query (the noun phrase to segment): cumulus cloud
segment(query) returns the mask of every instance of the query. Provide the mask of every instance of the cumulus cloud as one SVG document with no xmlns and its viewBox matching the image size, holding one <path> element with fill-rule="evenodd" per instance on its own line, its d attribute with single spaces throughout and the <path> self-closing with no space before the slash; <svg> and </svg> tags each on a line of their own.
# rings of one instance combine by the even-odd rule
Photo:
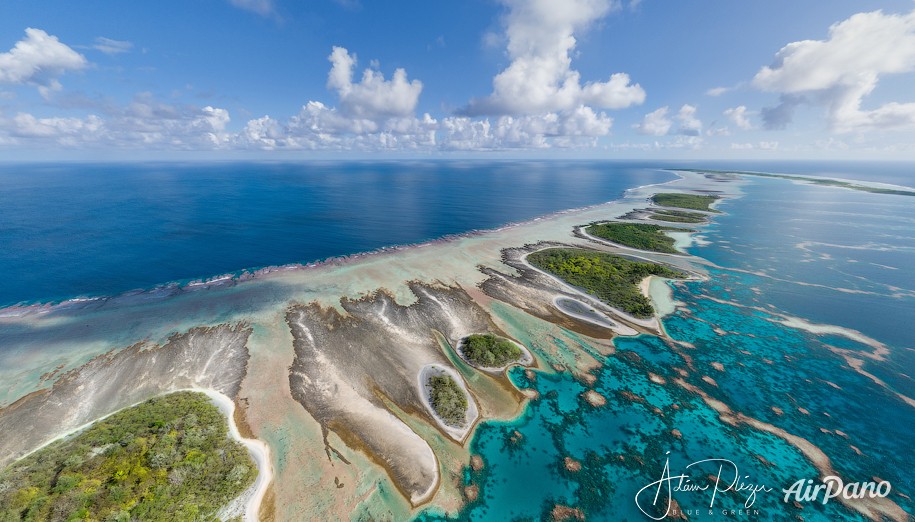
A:
<svg viewBox="0 0 915 522">
<path fill-rule="evenodd" d="M 734 125 L 741 129 L 747 130 L 753 127 L 752 126 L 749 120 L 746 106 L 741 105 L 741 106 L 726 109 L 723 113 Z"/>
<path fill-rule="evenodd" d="M 580 106 L 570 111 L 554 112 L 539 115 L 499 116 L 492 121 L 488 118 L 478 119 L 464 116 L 444 118 L 441 127 L 441 147 L 450 150 L 494 150 L 520 148 L 586 147 L 595 145 L 597 137 L 607 135 L 612 127 L 612 119 L 602 112 L 598 113 L 588 106 Z"/>
<path fill-rule="evenodd" d="M 225 148 L 231 144 L 233 137 L 226 129 L 230 119 L 228 111 L 221 108 L 172 105 L 158 101 L 148 94 L 140 94 L 129 105 L 118 107 L 105 106 L 103 114 L 91 114 L 80 117 L 38 117 L 29 113 L 21 112 L 10 118 L 0 117 L 0 141 L 16 145 L 36 145 L 81 148 L 99 146 L 123 148 L 168 149 L 206 149 Z"/>
<path fill-rule="evenodd" d="M 668 117 L 669 109 L 667 105 L 645 115 L 640 123 L 632 126 L 641 134 L 656 136 L 664 136 L 668 135 L 673 127 L 674 121 Z M 696 107 L 685 103 L 674 116 L 679 123 L 677 134 L 696 137 L 701 135 L 703 124 L 695 115 L 697 111 Z"/>
<path fill-rule="evenodd" d="M 85 68 L 89 64 L 85 58 L 68 46 L 60 42 L 56 36 L 52 36 L 40 29 L 27 28 L 25 38 L 17 42 L 11 50 L 0 54 L 0 83 L 34 85 L 45 97 L 52 91 L 62 89 L 58 78 L 68 71 L 77 71 Z"/>
<path fill-rule="evenodd" d="M 409 80 L 405 70 L 397 69 L 389 81 L 375 68 L 365 69 L 359 82 L 353 82 L 357 58 L 342 47 L 334 47 L 328 58 L 331 64 L 326 86 L 338 97 L 339 106 L 335 107 L 313 100 L 306 103 L 298 113 L 283 123 L 269 116 L 249 121 L 238 137 L 238 145 L 268 150 L 279 149 L 333 150 L 388 150 L 392 149 L 411 150 L 435 147 L 438 122 L 427 113 L 417 119 L 415 112 L 423 84 L 417 80 Z"/>
<path fill-rule="evenodd" d="M 677 118 L 680 123 L 678 133 L 687 136 L 699 136 L 702 130 L 703 124 L 695 115 L 697 111 L 696 107 L 685 103 L 678 112 Z"/>
<path fill-rule="evenodd" d="M 526 115 L 571 110 L 582 105 L 605 109 L 619 109 L 643 103 L 646 94 L 640 85 L 631 83 L 630 77 L 624 73 L 614 73 L 607 81 L 582 83 L 579 72 L 571 68 L 571 56 L 577 44 L 575 34 L 588 29 L 616 6 L 611 0 L 569 0 L 561 2 L 550 0 L 502 0 L 508 8 L 506 19 L 507 51 L 511 64 L 493 79 L 493 93 L 485 98 L 472 100 L 462 112 L 468 116 L 491 115 Z"/>
<path fill-rule="evenodd" d="M 632 126 L 641 134 L 656 136 L 666 136 L 674 123 L 666 116 L 670 108 L 666 106 L 658 109 L 645 115 L 641 123 Z"/>
<path fill-rule="evenodd" d="M 731 143 L 729 147 L 733 150 L 740 150 L 742 151 L 751 150 L 774 151 L 778 149 L 779 143 L 778 141 L 760 141 L 756 143 Z"/>
<path fill-rule="evenodd" d="M 102 37 L 97 37 L 93 46 L 93 48 L 106 54 L 111 55 L 119 54 L 129 52 L 133 47 L 133 43 L 127 41 L 123 41 Z"/>
<path fill-rule="evenodd" d="M 915 68 L 915 10 L 907 14 L 885 14 L 881 11 L 857 14 L 830 27 L 827 40 L 807 40 L 790 43 L 777 52 L 773 65 L 762 67 L 753 79 L 752 85 L 758 89 L 781 94 L 780 104 L 761 111 L 766 128 L 784 128 L 790 121 L 795 108 L 804 102 L 825 106 L 832 130 L 843 132 L 873 129 L 889 129 L 915 126 L 915 103 L 889 103 L 872 110 L 862 109 L 862 102 L 877 86 L 882 75 L 912 72 Z"/>
<path fill-rule="evenodd" d="M 270 16 L 274 11 L 274 5 L 273 0 L 229 0 L 232 5 L 236 7 L 256 13 L 262 16 Z"/>
<path fill-rule="evenodd" d="M 350 55 L 347 49 L 340 47 L 333 47 L 333 51 L 328 58 L 332 64 L 327 83 L 328 88 L 335 90 L 339 96 L 341 109 L 346 114 L 353 117 L 374 120 L 393 117 L 404 117 L 413 114 L 423 87 L 421 82 L 417 80 L 408 81 L 406 71 L 401 68 L 396 69 L 390 81 L 385 79 L 383 74 L 370 68 L 364 69 L 360 83 L 353 83 L 353 73 L 356 63 L 356 55 Z"/>
</svg>

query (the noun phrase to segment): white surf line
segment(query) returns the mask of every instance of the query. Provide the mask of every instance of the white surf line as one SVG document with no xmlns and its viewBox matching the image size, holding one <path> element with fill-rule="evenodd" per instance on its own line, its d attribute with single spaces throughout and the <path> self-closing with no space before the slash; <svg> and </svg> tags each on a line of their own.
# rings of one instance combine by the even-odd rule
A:
<svg viewBox="0 0 915 522">
<path fill-rule="evenodd" d="M 248 522 L 258 522 L 260 506 L 273 477 L 273 473 L 269 456 L 269 447 L 262 441 L 255 439 L 250 439 L 242 437 L 234 420 L 235 404 L 228 396 L 211 389 L 193 388 L 189 391 L 201 392 L 207 395 L 227 418 L 230 436 L 245 446 L 257 465 L 258 473 L 253 485 L 238 498 L 250 495 L 244 503 L 244 512 L 243 521 Z"/>
<path fill-rule="evenodd" d="M 317 268 L 336 263 L 346 263 L 350 260 L 401 251 L 422 248 L 446 242 L 498 232 L 574 213 L 584 212 L 612 204 L 632 204 L 630 211 L 638 209 L 636 198 L 642 196 L 636 193 L 644 189 L 687 182 L 690 175 L 703 176 L 702 172 L 685 169 L 669 169 L 656 167 L 646 169 L 670 173 L 677 178 L 657 183 L 651 183 L 626 189 L 621 197 L 593 204 L 550 212 L 533 218 L 508 223 L 493 228 L 475 229 L 453 234 L 446 234 L 435 239 L 418 242 L 398 244 L 364 251 L 308 261 L 258 267 L 250 267 L 234 272 L 215 275 L 202 282 L 200 278 L 190 281 L 183 279 L 173 280 L 143 289 L 126 291 L 106 296 L 78 297 L 62 301 L 26 302 L 0 307 L 0 319 L 9 318 L 19 318 L 30 315 L 43 315 L 73 304 L 78 304 L 86 301 L 103 302 L 141 294 L 148 294 L 164 290 L 185 290 L 191 282 L 199 286 L 191 289 L 200 290 L 199 285 L 204 285 L 211 280 L 221 282 L 231 280 L 239 283 L 259 279 L 276 272 L 301 271 Z"/>
<path fill-rule="evenodd" d="M 262 500 L 268 486 L 272 480 L 273 475 L 269 457 L 269 448 L 264 442 L 254 439 L 242 438 L 234 420 L 235 405 L 233 401 L 225 395 L 214 390 L 201 388 L 184 388 L 167 391 L 119 409 L 64 432 L 12 461 L 18 461 L 58 441 L 80 432 L 99 422 L 104 420 L 120 412 L 140 405 L 152 398 L 184 391 L 200 392 L 207 395 L 227 418 L 230 435 L 237 441 L 245 445 L 258 468 L 258 475 L 254 485 L 241 495 L 243 496 L 249 491 L 253 492 L 246 503 L 244 517 L 244 522 L 259 522 L 258 514 Z"/>
</svg>

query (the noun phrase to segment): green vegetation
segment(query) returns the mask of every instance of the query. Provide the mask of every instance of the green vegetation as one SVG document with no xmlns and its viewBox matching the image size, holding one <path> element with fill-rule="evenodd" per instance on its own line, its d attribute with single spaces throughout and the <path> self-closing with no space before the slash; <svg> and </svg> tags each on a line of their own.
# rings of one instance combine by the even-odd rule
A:
<svg viewBox="0 0 915 522">
<path fill-rule="evenodd" d="M 670 222 L 685 223 L 704 223 L 707 219 L 704 214 L 677 210 L 657 209 L 650 215 L 651 219 Z"/>
<path fill-rule="evenodd" d="M 155 398 L 101 420 L 74 436 L 56 442 L 14 463 L 0 472 L 0 521 L 74 520 L 127 521 L 131 520 L 160 521 L 211 520 L 219 509 L 243 492 L 256 479 L 257 469 L 243 445 L 229 438 L 227 420 L 204 393 L 181 392 Z"/>
<path fill-rule="evenodd" d="M 475 365 L 483 367 L 500 367 L 520 359 L 522 352 L 520 348 L 511 341 L 489 334 L 473 335 L 466 338 L 461 347 L 461 351 L 466 358 Z"/>
<path fill-rule="evenodd" d="M 651 316 L 654 312 L 649 299 L 640 293 L 638 286 L 641 280 L 650 275 L 672 278 L 683 278 L 687 274 L 653 263 L 631 261 L 622 257 L 604 253 L 581 249 L 552 248 L 531 253 L 527 258 L 531 264 L 555 275 L 570 284 L 583 289 L 608 304 L 637 317 L 646 318 Z"/>
<path fill-rule="evenodd" d="M 704 211 L 709 212 L 720 212 L 709 207 L 718 199 L 718 196 L 675 193 L 659 193 L 652 196 L 652 201 L 656 204 L 662 206 Z"/>
<path fill-rule="evenodd" d="M 591 225 L 586 228 L 587 233 L 593 236 L 611 241 L 618 244 L 637 249 L 666 253 L 679 253 L 674 247 L 675 240 L 662 232 L 666 230 L 681 230 L 652 224 L 640 223 L 611 222 Z"/>
<path fill-rule="evenodd" d="M 429 377 L 428 384 L 431 389 L 431 402 L 433 408 L 446 424 L 454 426 L 462 426 L 466 418 L 466 412 L 468 405 L 467 398 L 463 390 L 450 375 L 440 375 Z"/>
</svg>

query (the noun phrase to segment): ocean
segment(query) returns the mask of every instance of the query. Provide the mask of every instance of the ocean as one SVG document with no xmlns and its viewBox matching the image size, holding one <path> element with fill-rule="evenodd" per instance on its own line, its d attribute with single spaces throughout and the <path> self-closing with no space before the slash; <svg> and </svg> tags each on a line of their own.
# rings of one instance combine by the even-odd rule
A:
<svg viewBox="0 0 915 522">
<path fill-rule="evenodd" d="M 310 262 L 392 246 L 418 243 L 479 229 L 489 229 L 571 208 L 597 204 L 620 197 L 627 188 L 675 179 L 671 174 L 637 163 L 579 162 L 395 162 L 390 163 L 90 164 L 0 166 L 0 271 L 6 280 L 0 287 L 0 308 L 19 303 L 43 303 L 79 297 L 110 296 L 171 282 L 182 282 L 268 266 Z"/>
<path fill-rule="evenodd" d="M 907 458 L 915 441 L 915 414 L 905 399 L 915 397 L 915 336 L 909 326 L 915 322 L 915 198 L 798 183 L 780 179 L 748 177 L 741 196 L 724 201 L 711 224 L 699 227 L 690 253 L 708 261 L 709 281 L 671 283 L 678 309 L 662 321 L 671 341 L 649 336 L 615 339 L 616 354 L 605 356 L 584 337 L 565 330 L 561 339 L 528 334 L 529 317 L 508 306 L 493 305 L 492 310 L 513 337 L 543 355 L 553 352 L 541 343 L 575 343 L 601 361 L 593 388 L 609 399 L 605 407 L 595 408 L 580 398 L 589 387 L 565 373 L 510 371 L 512 382 L 540 393 L 516 420 L 482 422 L 469 446 L 483 457 L 483 470 L 464 469 L 463 484 L 479 486 L 479 499 L 449 517 L 433 507 L 419 514 L 421 520 L 536 520 L 550 516 L 556 504 L 576 507 L 588 520 L 643 521 L 651 499 L 637 492 L 662 476 L 666 462 L 673 475 L 703 459 L 727 459 L 747 482 L 767 487 L 750 501 L 746 492 L 720 493 L 713 502 L 702 491 L 676 495 L 689 519 L 783 520 L 796 514 L 806 520 L 865 520 L 838 502 L 785 503 L 782 490 L 798 480 L 817 479 L 820 472 L 800 449 L 776 434 L 743 421 L 726 422 L 700 395 L 669 384 L 683 377 L 679 369 L 691 365 L 687 385 L 766 426 L 781 428 L 823 450 L 835 472 L 852 481 L 884 480 L 892 484 L 890 499 L 914 514 L 915 485 Z M 547 162 L 465 162 L 176 165 L 10 165 L 0 168 L 0 266 L 8 282 L 0 288 L 0 306 L 104 295 L 272 265 L 301 263 L 488 228 L 615 199 L 628 188 L 675 179 L 659 168 L 712 168 L 820 175 L 912 186 L 912 164 Z M 578 472 L 566 468 L 566 456 L 581 464 Z M 698 466 L 713 475 L 716 466 Z"/>
</svg>

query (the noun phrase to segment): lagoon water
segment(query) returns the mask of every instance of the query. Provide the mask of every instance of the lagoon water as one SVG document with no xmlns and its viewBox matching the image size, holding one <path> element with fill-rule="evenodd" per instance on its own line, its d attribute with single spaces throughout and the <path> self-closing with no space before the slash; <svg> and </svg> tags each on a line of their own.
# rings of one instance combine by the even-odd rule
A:
<svg viewBox="0 0 915 522">
<path fill-rule="evenodd" d="M 552 163 L 431 162 L 425 163 L 13 166 L 0 167 L 0 266 L 6 281 L 0 288 L 0 305 L 65 299 L 83 295 L 105 295 L 262 266 L 311 261 L 501 225 L 616 198 L 627 188 L 674 179 L 656 167 L 723 168 L 817 175 L 912 185 L 911 164 L 688 164 L 588 162 Z M 893 483 L 892 500 L 914 514 L 915 484 L 907 458 L 915 441 L 915 410 L 895 394 L 915 398 L 915 335 L 909 326 L 915 323 L 915 198 L 796 183 L 778 179 L 749 178 L 741 197 L 724 202 L 713 223 L 699 228 L 700 240 L 689 252 L 712 262 L 709 281 L 676 284 L 673 296 L 682 304 L 663 323 L 671 338 L 695 346 L 687 351 L 695 367 L 688 382 L 746 415 L 776 425 L 815 444 L 829 455 L 836 470 L 849 480 L 866 481 L 875 476 Z M 806 520 L 864 520 L 837 502 L 805 504 L 802 511 L 782 501 L 781 490 L 797 480 L 818 477 L 809 460 L 782 439 L 744 425 L 728 426 L 701 398 L 672 385 L 658 386 L 647 379 L 649 371 L 672 383 L 685 363 L 673 346 L 656 337 L 616 338 L 617 353 L 607 358 L 570 331 L 563 340 L 526 336 L 528 316 L 498 303 L 492 309 L 513 336 L 542 355 L 551 351 L 536 343 L 576 342 L 602 361 L 594 388 L 609 399 L 606 408 L 593 408 L 580 398 L 587 387 L 564 373 L 538 372 L 532 381 L 519 369 L 509 375 L 519 387 L 536 389 L 540 394 L 517 420 L 482 423 L 470 445 L 486 462 L 482 472 L 466 470 L 463 481 L 480 486 L 480 499 L 452 517 L 464 520 L 542 519 L 557 504 L 576 506 L 591 520 L 647 520 L 633 501 L 638 489 L 660 478 L 666 458 L 674 475 L 693 461 L 717 457 L 732 460 L 748 481 L 774 490 L 757 494 L 753 520 L 783 520 L 796 513 Z M 708 495 L 677 495 L 682 510 L 703 510 L 689 519 L 734 519 L 719 512 L 743 507 L 747 498 L 732 493 L 718 496 L 710 517 Z M 781 324 L 787 317 L 858 330 L 859 340 L 833 334 L 818 334 Z M 863 360 L 865 374 L 853 371 L 837 349 Z M 875 341 L 888 347 L 885 361 L 868 360 Z M 568 455 L 583 464 L 579 472 L 566 471 L 562 461 Z M 450 518 L 431 508 L 420 519 Z"/>
<path fill-rule="evenodd" d="M 700 228 L 700 243 L 689 252 L 715 263 L 708 282 L 676 284 L 674 296 L 682 305 L 663 322 L 671 338 L 694 345 L 688 352 L 697 371 L 712 378 L 712 384 L 693 377 L 688 381 L 746 415 L 783 428 L 814 443 L 828 455 L 845 481 L 888 480 L 894 489 L 890 498 L 910 514 L 915 513 L 915 482 L 908 457 L 915 442 L 915 410 L 893 393 L 915 398 L 915 332 L 910 328 L 915 322 L 915 208 L 911 197 L 882 195 L 771 179 L 751 178 L 741 198 L 724 202 L 713 223 Z M 519 387 L 536 389 L 540 395 L 518 420 L 483 424 L 472 441 L 472 451 L 481 455 L 486 465 L 480 473 L 467 469 L 463 481 L 480 486 L 480 499 L 452 518 L 463 520 L 535 520 L 548 518 L 555 504 L 579 507 L 588 520 L 647 521 L 633 499 L 640 488 L 660 479 L 668 457 L 672 476 L 682 473 L 690 463 L 706 459 L 728 459 L 738 466 L 743 481 L 771 488 L 760 492 L 746 515 L 747 494 L 719 494 L 712 506 L 710 492 L 677 493 L 681 510 L 692 519 L 785 520 L 799 514 L 805 520 L 866 520 L 836 501 L 805 503 L 802 511 L 783 501 L 783 490 L 800 479 L 817 479 L 818 472 L 798 450 L 779 438 L 744 425 L 728 426 L 698 397 L 670 386 L 657 386 L 646 377 L 649 371 L 671 382 L 685 361 L 657 337 L 616 338 L 617 354 L 601 358 L 603 365 L 594 388 L 609 399 L 606 408 L 593 408 L 580 397 L 588 388 L 567 374 L 538 373 L 533 382 L 518 368 L 510 376 Z M 787 316 L 853 329 L 889 347 L 886 361 L 864 363 L 864 369 L 886 383 L 885 387 L 850 368 L 831 348 L 845 349 L 864 361 L 874 347 L 837 335 L 820 335 L 780 324 Z M 702 485 L 719 467 L 717 463 L 697 466 L 693 482 Z M 842 175 L 851 179 L 880 179 L 879 165 L 876 172 Z M 581 472 L 566 471 L 564 457 L 582 462 Z M 652 503 L 656 486 L 640 496 L 643 507 Z M 424 520 L 449 519 L 432 509 L 420 516 Z M 532 344 L 538 341 L 523 338 L 524 327 L 520 323 L 511 333 Z M 587 348 L 587 342 L 570 333 L 568 337 Z M 639 400 L 620 394 L 631 391 Z"/>
</svg>

